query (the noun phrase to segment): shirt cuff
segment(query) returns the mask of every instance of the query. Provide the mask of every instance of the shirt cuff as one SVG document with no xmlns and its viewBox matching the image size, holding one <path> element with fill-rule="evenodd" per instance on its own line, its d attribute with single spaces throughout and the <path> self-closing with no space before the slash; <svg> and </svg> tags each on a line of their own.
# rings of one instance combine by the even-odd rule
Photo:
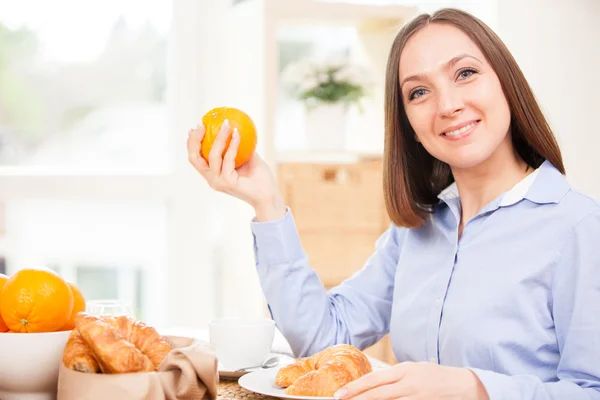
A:
<svg viewBox="0 0 600 400">
<path fill-rule="evenodd" d="M 265 222 L 258 222 L 255 217 L 251 223 L 251 228 L 254 240 L 254 248 L 255 256 L 258 266 L 265 265 L 269 266 L 283 264 L 288 264 L 304 257 L 305 255 L 297 229 L 290 209 L 288 207 L 285 215 L 282 219 Z"/>
<path fill-rule="evenodd" d="M 479 379 L 481 381 L 487 392 L 490 400 L 513 400 L 519 398 L 518 393 L 513 390 L 513 380 L 509 376 L 486 370 L 477 368 L 469 368 Z M 510 396 L 511 392 L 513 396 L 517 393 L 517 397 Z"/>
</svg>

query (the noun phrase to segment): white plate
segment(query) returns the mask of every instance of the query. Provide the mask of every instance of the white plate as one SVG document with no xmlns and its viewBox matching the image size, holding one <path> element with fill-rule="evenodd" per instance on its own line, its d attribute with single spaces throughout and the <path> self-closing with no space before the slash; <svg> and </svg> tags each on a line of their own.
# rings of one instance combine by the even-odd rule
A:
<svg viewBox="0 0 600 400">
<path fill-rule="evenodd" d="M 279 369 L 287 363 L 274 368 L 253 371 L 239 378 L 238 383 L 242 388 L 260 394 L 285 399 L 298 399 L 321 400 L 329 400 L 334 399 L 333 397 L 299 396 L 289 395 L 285 393 L 285 389 L 274 384 L 276 375 Z M 376 364 L 372 362 L 373 370 L 388 369 L 390 366 L 384 363 L 380 362 Z"/>
<path fill-rule="evenodd" d="M 285 399 L 300 399 L 323 400 L 331 400 L 335 398 L 331 397 L 313 397 L 295 396 L 286 394 L 283 388 L 276 385 L 274 383 L 276 375 L 280 367 L 263 370 L 258 370 L 245 375 L 238 380 L 238 384 L 243 388 L 250 391 L 264 395 Z"/>
<path fill-rule="evenodd" d="M 251 369 L 243 371 L 236 371 L 228 369 L 219 362 L 218 369 L 219 377 L 224 379 L 231 380 L 236 379 L 255 371 L 259 370 L 259 368 Z M 280 359 L 278 367 L 274 367 L 276 370 L 282 366 L 295 362 L 295 359 L 290 356 L 284 354 L 274 353 L 270 353 L 267 358 L 274 357 L 279 357 Z"/>
</svg>

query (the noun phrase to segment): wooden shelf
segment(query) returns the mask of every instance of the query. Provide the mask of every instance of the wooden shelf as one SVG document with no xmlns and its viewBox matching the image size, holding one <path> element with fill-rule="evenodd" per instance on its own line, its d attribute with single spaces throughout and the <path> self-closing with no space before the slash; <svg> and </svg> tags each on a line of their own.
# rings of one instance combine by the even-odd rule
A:
<svg viewBox="0 0 600 400">
<path fill-rule="evenodd" d="M 296 151 L 279 151 L 276 155 L 276 164 L 289 163 L 299 163 L 322 164 L 354 164 L 362 161 L 380 159 L 383 155 L 380 153 L 364 153 L 345 151 L 326 151 L 304 150 L 300 150 Z"/>
<path fill-rule="evenodd" d="M 292 209 L 303 247 L 309 258 L 310 265 L 317 273 L 324 286 L 328 289 L 338 285 L 362 268 L 374 250 L 376 241 L 388 227 L 390 222 L 386 212 L 382 189 L 382 161 L 381 157 L 370 160 L 361 160 L 351 163 L 279 163 L 278 168 L 279 185 L 286 203 Z M 370 348 L 367 353 L 389 363 L 395 362 L 388 335 Z"/>
</svg>

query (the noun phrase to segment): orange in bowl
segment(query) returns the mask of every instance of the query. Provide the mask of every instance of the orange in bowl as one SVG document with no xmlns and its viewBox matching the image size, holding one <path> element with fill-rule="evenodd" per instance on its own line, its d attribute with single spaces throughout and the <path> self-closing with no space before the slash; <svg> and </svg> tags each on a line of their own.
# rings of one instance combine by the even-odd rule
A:
<svg viewBox="0 0 600 400">
<path fill-rule="evenodd" d="M 73 296 L 73 308 L 71 314 L 67 323 L 61 330 L 71 330 L 75 329 L 74 320 L 77 313 L 86 311 L 86 304 L 84 296 L 76 285 L 70 282 L 67 282 L 72 292 Z"/>
<path fill-rule="evenodd" d="M 224 121 L 228 119 L 232 132 L 236 127 L 240 135 L 240 142 L 237 154 L 235 160 L 235 168 L 238 168 L 250 160 L 256 148 L 257 142 L 257 136 L 255 124 L 249 116 L 244 112 L 236 108 L 230 107 L 219 107 L 211 110 L 203 116 L 202 122 L 206 130 L 201 146 L 201 155 L 208 163 L 208 156 L 212 148 L 215 139 Z M 228 148 L 231 140 L 231 136 L 229 136 L 223 155 Z"/>
<path fill-rule="evenodd" d="M 0 274 L 0 294 L 5 283 L 9 278 L 9 277 L 3 274 Z M 6 325 L 0 314 L 0 332 L 7 332 L 9 329 Z"/>
<path fill-rule="evenodd" d="M 40 269 L 23 269 L 12 275 L 6 282 L 0 293 L 0 315 L 9 329 L 13 332 L 29 333 L 34 332 L 53 332 L 62 329 L 68 322 L 73 310 L 74 297 L 71 289 L 67 282 L 56 273 L 50 270 Z"/>
</svg>

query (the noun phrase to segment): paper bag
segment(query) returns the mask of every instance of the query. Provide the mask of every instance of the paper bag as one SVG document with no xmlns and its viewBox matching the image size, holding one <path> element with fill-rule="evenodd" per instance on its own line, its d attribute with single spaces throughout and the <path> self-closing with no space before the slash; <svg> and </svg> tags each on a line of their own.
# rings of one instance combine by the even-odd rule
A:
<svg viewBox="0 0 600 400">
<path fill-rule="evenodd" d="M 217 385 L 218 379 L 216 355 L 209 345 L 196 339 L 172 336 L 164 336 L 173 348 L 161 365 L 158 372 L 119 374 L 84 373 L 68 369 L 61 363 L 59 372 L 58 391 L 57 400 L 210 400 L 215 400 L 217 396 Z"/>
</svg>

